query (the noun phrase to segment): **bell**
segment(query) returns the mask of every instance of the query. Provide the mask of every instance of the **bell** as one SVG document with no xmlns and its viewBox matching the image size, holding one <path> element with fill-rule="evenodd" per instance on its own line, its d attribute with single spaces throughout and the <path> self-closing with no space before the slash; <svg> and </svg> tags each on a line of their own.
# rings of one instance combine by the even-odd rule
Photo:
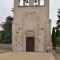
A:
<svg viewBox="0 0 60 60">
<path fill-rule="evenodd" d="M 37 0 L 34 0 L 35 3 L 37 3 Z"/>
</svg>

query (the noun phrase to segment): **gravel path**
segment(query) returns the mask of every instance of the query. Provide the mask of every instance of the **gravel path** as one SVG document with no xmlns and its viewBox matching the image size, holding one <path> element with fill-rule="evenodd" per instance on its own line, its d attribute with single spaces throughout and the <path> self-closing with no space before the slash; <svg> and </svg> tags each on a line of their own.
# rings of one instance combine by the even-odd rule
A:
<svg viewBox="0 0 60 60">
<path fill-rule="evenodd" d="M 46 54 L 48 53 L 32 53 L 22 52 L 24 53 L 20 52 L 21 53 L 17 52 L 10 52 L 6 53 L 0 54 L 0 60 L 54 60 L 54 58 L 52 54 L 50 53 Z"/>
</svg>

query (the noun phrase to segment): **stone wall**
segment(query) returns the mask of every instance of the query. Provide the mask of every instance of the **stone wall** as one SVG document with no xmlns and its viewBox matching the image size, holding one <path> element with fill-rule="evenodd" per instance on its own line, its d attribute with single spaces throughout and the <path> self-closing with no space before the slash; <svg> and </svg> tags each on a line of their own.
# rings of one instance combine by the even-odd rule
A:
<svg viewBox="0 0 60 60">
<path fill-rule="evenodd" d="M 60 47 L 56 47 L 56 53 L 60 53 Z"/>
<path fill-rule="evenodd" d="M 0 48 L 9 48 L 10 49 L 11 48 L 11 44 L 0 44 Z"/>
<path fill-rule="evenodd" d="M 19 7 L 19 0 L 15 0 L 14 3 L 14 18 L 12 26 L 12 47 L 13 51 L 26 52 L 26 39 L 27 35 L 26 37 L 27 32 L 33 32 L 34 34 L 34 36 L 33 36 L 35 39 L 35 44 L 34 48 L 35 52 L 47 52 L 45 51 L 48 46 L 50 49 L 51 39 L 51 31 L 50 33 L 51 27 L 51 22 L 49 20 L 49 0 L 45 0 L 45 5 L 40 7 L 41 6 L 34 6 L 36 7 L 32 6 L 31 7 L 31 3 L 29 7 L 25 6 L 21 7 L 20 5 Z M 32 0 L 29 2 L 34 1 Z M 31 38 L 30 34 L 29 35 Z"/>
</svg>

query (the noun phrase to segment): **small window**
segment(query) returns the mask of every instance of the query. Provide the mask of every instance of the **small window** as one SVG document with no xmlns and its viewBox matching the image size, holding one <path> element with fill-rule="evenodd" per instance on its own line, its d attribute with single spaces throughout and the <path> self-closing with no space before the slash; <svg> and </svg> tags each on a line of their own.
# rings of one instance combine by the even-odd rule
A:
<svg viewBox="0 0 60 60">
<path fill-rule="evenodd" d="M 40 29 L 43 30 L 43 28 Z"/>
<path fill-rule="evenodd" d="M 23 0 L 19 0 L 19 6 L 23 6 Z"/>
<path fill-rule="evenodd" d="M 19 6 L 29 6 L 29 0 L 19 0 Z"/>
<path fill-rule="evenodd" d="M 29 6 L 29 0 L 26 0 L 25 2 L 25 6 Z"/>
<path fill-rule="evenodd" d="M 44 0 L 33 0 L 33 6 L 44 6 Z M 19 0 L 19 6 L 29 6 L 29 0 Z"/>
<path fill-rule="evenodd" d="M 34 6 L 44 6 L 44 0 L 34 0 Z"/>
<path fill-rule="evenodd" d="M 19 34 L 19 32 L 17 32 L 15 33 Z"/>
<path fill-rule="evenodd" d="M 34 6 L 38 6 L 38 0 L 34 0 L 33 2 Z"/>
<path fill-rule="evenodd" d="M 40 6 L 44 6 L 44 0 L 40 0 Z"/>
</svg>

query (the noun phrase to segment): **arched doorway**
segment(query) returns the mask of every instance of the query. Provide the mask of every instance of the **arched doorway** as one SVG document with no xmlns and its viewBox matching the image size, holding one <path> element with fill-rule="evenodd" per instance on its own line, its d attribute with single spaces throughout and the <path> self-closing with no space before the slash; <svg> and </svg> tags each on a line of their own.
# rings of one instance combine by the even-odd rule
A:
<svg viewBox="0 0 60 60">
<path fill-rule="evenodd" d="M 27 32 L 26 35 L 26 52 L 34 52 L 34 47 L 35 43 L 34 45 L 35 41 L 34 34 L 33 32 Z"/>
</svg>

